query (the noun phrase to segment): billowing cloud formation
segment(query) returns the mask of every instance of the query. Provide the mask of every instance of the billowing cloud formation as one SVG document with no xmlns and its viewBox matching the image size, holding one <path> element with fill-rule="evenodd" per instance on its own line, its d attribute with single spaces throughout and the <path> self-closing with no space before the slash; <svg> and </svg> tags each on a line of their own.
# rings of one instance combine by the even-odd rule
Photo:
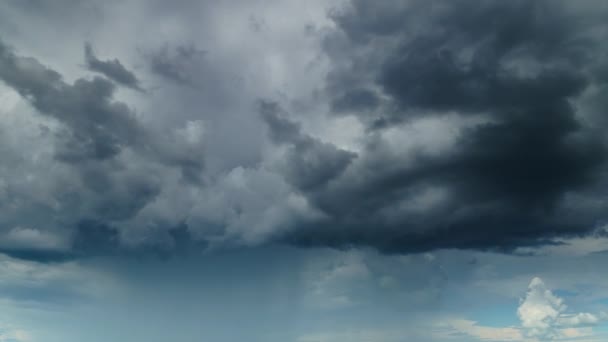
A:
<svg viewBox="0 0 608 342">
<path fill-rule="evenodd" d="M 558 319 L 566 307 L 561 299 L 555 296 L 550 290 L 546 289 L 542 280 L 538 278 L 534 278 L 530 283 L 528 293 L 518 309 L 518 315 L 522 323 L 523 328 L 528 330 L 528 335 L 534 337 L 539 337 L 544 339 L 556 337 L 555 327 Z"/>
<path fill-rule="evenodd" d="M 65 83 L 59 73 L 46 67 L 33 58 L 22 57 L 15 55 L 6 45 L 0 45 L 0 78 L 25 98 L 41 113 L 48 115 L 60 121 L 69 128 L 62 143 L 62 150 L 58 152 L 57 157 L 62 160 L 74 162 L 85 160 L 102 160 L 110 158 L 119 153 L 122 148 L 134 144 L 140 130 L 132 112 L 124 103 L 112 102 L 114 87 L 109 81 L 101 78 L 95 78 L 91 80 L 79 79 L 72 85 Z"/>
<path fill-rule="evenodd" d="M 395 252 L 411 252 L 443 247 L 509 249 L 518 245 L 533 244 L 560 234 L 578 234 L 595 228 L 597 221 L 604 219 L 600 208 L 576 203 L 598 201 L 595 189 L 603 188 L 607 152 L 605 138 L 597 129 L 593 113 L 578 109 L 586 94 L 605 90 L 603 84 L 594 80 L 593 69 L 603 63 L 604 52 L 601 42 L 606 15 L 605 8 L 592 1 L 575 8 L 563 2 L 493 1 L 461 1 L 434 3 L 421 1 L 390 1 L 379 4 L 354 0 L 333 15 L 338 31 L 326 37 L 326 50 L 332 62 L 327 88 L 335 114 L 356 116 L 368 129 L 363 151 L 344 173 L 327 186 L 313 192 L 300 188 L 329 217 L 325 223 L 296 233 L 292 238 L 295 243 L 337 245 L 364 244 Z M 432 122 L 430 142 L 407 151 L 408 128 L 423 121 Z M 447 137 L 452 137 L 439 152 L 433 148 Z M 448 129 L 439 126 L 448 120 L 454 121 Z"/>
<path fill-rule="evenodd" d="M 285 144 L 290 145 L 285 155 L 286 161 L 283 173 L 286 179 L 297 188 L 305 191 L 325 187 L 328 181 L 339 176 L 355 157 L 354 153 L 340 149 L 328 143 L 322 142 L 302 133 L 298 125 L 281 116 L 281 111 L 276 103 L 262 102 L 260 108 L 261 114 L 269 128 L 269 134 L 272 141 L 280 145 Z"/>
<path fill-rule="evenodd" d="M 197 157 L 184 154 L 188 148 L 188 142 L 184 141 L 180 150 L 173 150 L 181 141 L 172 141 L 173 145 L 168 147 L 165 142 L 154 137 L 151 132 L 141 125 L 135 114 L 126 104 L 113 100 L 115 88 L 111 82 L 102 78 L 78 79 L 72 84 L 67 84 L 59 73 L 45 66 L 33 58 L 18 56 L 8 47 L 0 42 L 0 78 L 20 95 L 39 113 L 47 117 L 50 121 L 41 126 L 42 139 L 51 135 L 54 145 L 49 156 L 44 152 L 36 158 L 57 171 L 46 174 L 63 178 L 62 184 L 49 190 L 50 202 L 40 207 L 41 203 L 22 201 L 29 196 L 47 196 L 19 192 L 19 178 L 5 185 L 5 199 L 12 198 L 14 208 L 9 207 L 5 224 L 15 224 L 7 233 L 3 250 L 13 255 L 37 259 L 56 258 L 55 254 L 70 254 L 68 240 L 73 237 L 78 241 L 80 223 L 91 220 L 99 222 L 102 226 L 130 218 L 159 194 L 161 186 L 157 169 L 149 170 L 148 174 L 141 173 L 149 162 L 171 168 L 177 167 L 185 181 L 197 181 L 202 168 L 202 161 Z M 139 166 L 127 165 L 122 157 L 132 154 L 131 161 L 140 160 Z M 20 228 L 21 223 L 31 221 L 30 214 L 35 219 L 34 228 Z M 67 225 L 69 231 L 56 232 L 55 227 Z M 69 180 L 63 177 L 76 177 Z M 96 244 L 103 241 L 90 242 Z"/>
<path fill-rule="evenodd" d="M 544 283 L 540 278 L 536 277 L 529 284 L 528 291 L 525 297 L 522 301 L 517 311 L 518 316 L 521 321 L 522 327 L 526 332 L 529 337 L 538 338 L 543 341 L 552 340 L 564 336 L 568 331 L 564 332 L 563 328 L 570 328 L 593 325 L 599 322 L 599 318 L 593 314 L 589 313 L 565 314 L 567 308 L 562 299 L 554 295 L 551 290 L 547 289 Z"/>
<path fill-rule="evenodd" d="M 73 38 L 74 46 L 56 52 L 78 51 L 76 58 L 56 58 L 28 29 L 8 31 L 6 41 L 13 35 L 32 40 L 19 50 L 0 42 L 0 79 L 8 95 L 2 105 L 2 159 L 13 162 L 0 167 L 0 235 L 15 243 L 0 248 L 13 254 L 36 259 L 119 252 L 125 248 L 172 250 L 281 242 L 301 246 L 369 246 L 389 253 L 413 253 L 445 248 L 511 251 L 588 234 L 605 222 L 606 175 L 605 100 L 608 89 L 605 44 L 608 9 L 598 2 L 534 1 L 382 1 L 348 0 L 338 5 L 308 1 L 306 11 L 289 1 L 271 8 L 256 1 L 217 5 L 204 1 L 185 1 L 170 6 L 160 2 L 111 3 L 69 8 L 74 18 L 101 18 L 90 21 L 92 36 Z M 5 6 L 14 17 L 43 15 L 61 27 L 61 3 L 30 8 L 11 3 Z M 84 43 L 86 68 L 103 76 L 84 77 L 73 70 L 81 62 Z M 119 40 L 107 21 L 134 25 Z M 121 59 L 104 60 L 96 56 L 92 46 Z M 139 90 L 145 78 L 147 92 L 126 92 L 117 84 Z M 292 12 L 290 23 L 277 19 Z M 137 76 L 124 65 L 136 66 Z M 20 25 L 7 17 L 3 22 Z"/>
</svg>

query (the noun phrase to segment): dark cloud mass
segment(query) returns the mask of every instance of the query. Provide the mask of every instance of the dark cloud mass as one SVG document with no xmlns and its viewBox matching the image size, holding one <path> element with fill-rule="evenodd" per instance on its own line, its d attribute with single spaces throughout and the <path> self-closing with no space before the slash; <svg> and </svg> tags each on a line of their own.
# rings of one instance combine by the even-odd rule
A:
<svg viewBox="0 0 608 342">
<path fill-rule="evenodd" d="M 69 129 L 61 141 L 66 147 L 58 152 L 58 158 L 68 161 L 91 159 L 103 160 L 115 156 L 125 146 L 133 144 L 140 129 L 130 109 L 123 103 L 111 101 L 115 89 L 112 83 L 102 78 L 84 79 L 77 79 L 73 85 L 67 84 L 59 73 L 46 67 L 33 58 L 16 56 L 6 45 L 0 45 L 0 78 L 20 94 L 31 102 L 34 107 L 44 114 L 49 115 L 66 125 Z"/>
<path fill-rule="evenodd" d="M 261 115 L 269 127 L 269 135 L 275 143 L 288 145 L 284 169 L 286 179 L 299 189 L 306 191 L 325 186 L 331 180 L 339 176 L 356 156 L 354 153 L 340 149 L 331 144 L 323 142 L 302 133 L 299 126 L 285 117 L 277 103 L 262 102 L 260 106 Z"/>
<path fill-rule="evenodd" d="M 378 167 L 377 163 L 388 165 L 395 160 L 360 161 L 349 176 L 338 183 L 309 195 L 310 199 L 328 215 L 327 223 L 296 232 L 287 239 L 297 244 L 344 246 L 351 245 L 370 245 L 391 252 L 414 252 L 440 248 L 471 248 L 508 250 L 521 245 L 541 243 L 561 234 L 577 234 L 594 229 L 604 217 L 602 212 L 580 214 L 571 211 L 563 201 L 568 194 L 589 191 L 605 172 L 606 146 L 604 137 L 588 127 L 573 102 L 593 85 L 590 70 L 601 61 L 601 38 L 596 28 L 605 26 L 606 11 L 594 2 L 587 2 L 579 8 L 569 8 L 563 2 L 537 1 L 388 2 L 380 4 L 354 0 L 343 10 L 333 14 L 340 31 L 327 37 L 326 47 L 336 66 L 328 79 L 334 110 L 342 115 L 346 112 L 359 117 L 370 129 L 382 132 L 419 119 L 434 118 L 456 113 L 461 116 L 481 115 L 486 121 L 463 130 L 449 152 L 434 156 L 420 154 L 404 168 Z M 412 201 L 431 189 L 443 189 L 441 204 L 429 205 L 423 212 L 407 213 L 406 208 L 392 209 L 397 203 Z M 377 145 L 369 144 L 366 154 L 383 154 Z M 384 213 L 395 210 L 396 218 L 387 219 Z M 591 13 L 585 5 L 599 11 Z"/>
<path fill-rule="evenodd" d="M 49 215 L 41 220 L 50 227 L 39 227 L 39 229 L 57 232 L 54 226 L 60 224 L 66 229 L 80 232 L 83 220 L 101 222 L 97 225 L 84 225 L 92 228 L 131 219 L 158 195 L 162 187 L 158 166 L 145 166 L 149 163 L 180 169 L 184 181 L 198 181 L 202 165 L 201 157 L 188 154 L 188 143 L 176 148 L 180 141 L 170 141 L 175 146 L 169 146 L 167 139 L 154 137 L 154 133 L 141 124 L 132 110 L 125 103 L 113 100 L 115 85 L 104 78 L 96 77 L 90 79 L 80 78 L 69 85 L 59 73 L 45 66 L 33 58 L 17 56 L 6 44 L 0 43 L 0 78 L 24 98 L 41 114 L 55 120 L 60 124 L 52 135 L 55 145 L 53 149 L 54 162 L 66 164 L 75 175 L 67 188 L 58 189 L 51 195 L 60 205 L 37 210 L 35 215 Z M 23 247 L 6 249 L 7 253 L 27 259 L 52 261 L 69 257 L 74 254 L 64 249 L 29 248 L 26 243 Z M 87 236 L 86 242 L 94 240 L 99 234 L 68 233 L 61 234 L 74 237 L 74 248 L 80 247 L 79 236 Z M 132 155 L 128 163 L 124 159 L 125 153 Z M 27 203 L 23 206 L 26 213 L 31 204 Z M 50 163 L 49 169 L 58 167 Z M 21 218 L 22 223 L 30 220 Z"/>
<path fill-rule="evenodd" d="M 608 7 L 599 1 L 526 1 L 522 0 L 386 1 L 349 0 L 326 13 L 332 24 L 306 24 L 296 30 L 278 25 L 270 17 L 263 17 L 264 29 L 252 28 L 250 12 L 239 27 L 237 15 L 223 7 L 187 1 L 175 6 L 151 2 L 139 9 L 143 18 L 156 24 L 149 34 L 135 33 L 123 43 L 109 39 L 117 33 L 107 28 L 77 42 L 78 58 L 57 66 L 58 57 L 50 53 L 47 60 L 34 43 L 21 52 L 0 41 L 0 80 L 23 104 L 0 103 L 0 110 L 24 114 L 0 124 L 1 157 L 17 166 L 0 166 L 0 232 L 19 243 L 20 248 L 4 248 L 13 255 L 38 260 L 153 250 L 182 252 L 200 248 L 285 243 L 299 246 L 372 247 L 390 253 L 414 253 L 444 248 L 514 251 L 517 247 L 554 243 L 557 237 L 586 235 L 606 223 L 607 159 L 606 119 Z M 119 60 L 98 58 L 93 46 L 101 52 L 131 49 L 120 54 L 140 67 L 137 76 Z M 51 22 L 61 15 L 59 10 L 30 1 L 28 6 L 10 5 L 11 13 L 52 11 Z M 100 16 L 120 15 L 115 3 L 87 8 Z M 83 42 L 86 68 L 96 74 L 85 78 L 73 71 L 82 60 Z M 150 91 L 130 92 L 119 86 L 142 90 L 140 79 L 151 80 Z M 229 16 L 235 25 L 215 25 Z M 12 137 L 27 128 L 32 136 Z"/>
<path fill-rule="evenodd" d="M 491 342 L 608 341 L 608 277 L 601 271 L 608 257 L 608 0 L 0 0 L 0 342 L 212 341 L 285 342 Z"/>
</svg>

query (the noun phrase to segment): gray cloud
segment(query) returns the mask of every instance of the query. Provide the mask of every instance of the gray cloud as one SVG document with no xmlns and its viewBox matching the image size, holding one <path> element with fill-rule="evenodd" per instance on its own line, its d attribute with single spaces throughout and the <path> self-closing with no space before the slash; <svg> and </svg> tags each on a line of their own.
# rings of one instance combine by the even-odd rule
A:
<svg viewBox="0 0 608 342">
<path fill-rule="evenodd" d="M 138 90 L 141 90 L 140 86 L 140 82 L 134 73 L 125 68 L 118 59 L 103 61 L 97 58 L 90 43 L 86 43 L 84 47 L 85 59 L 86 65 L 89 70 L 100 73 L 112 80 L 124 86 Z"/>
<path fill-rule="evenodd" d="M 102 78 L 76 80 L 73 85 L 67 84 L 59 73 L 46 67 L 33 58 L 17 56 L 3 43 L 0 47 L 0 78 L 24 97 L 39 111 L 60 121 L 69 129 L 61 138 L 62 148 L 57 155 L 59 159 L 71 162 L 86 160 L 102 160 L 114 157 L 125 147 L 134 143 L 141 130 L 130 109 L 124 103 L 111 101 L 115 89 L 112 83 Z"/>
<path fill-rule="evenodd" d="M 152 72 L 166 79 L 181 85 L 196 86 L 199 81 L 195 79 L 196 70 L 206 53 L 192 45 L 179 45 L 174 48 L 170 47 L 168 44 L 164 44 L 160 49 L 146 55 Z"/>
<path fill-rule="evenodd" d="M 20 96 L 21 108 L 6 110 L 23 112 L 27 125 L 15 119 L 2 125 L 3 132 L 27 132 L 27 140 L 15 133 L 3 138 L 2 156 L 17 166 L 0 168 L 0 196 L 1 210 L 2 234 L 22 226 L 64 243 L 52 252 L 73 255 L 138 252 L 151 248 L 163 251 L 283 242 L 300 246 L 370 246 L 385 252 L 409 253 L 448 248 L 512 251 L 518 247 L 550 243 L 558 236 L 585 235 L 605 221 L 606 159 L 604 51 L 605 8 L 590 0 L 575 7 L 564 1 L 456 1 L 443 3 L 387 1 L 381 3 L 353 0 L 329 14 L 330 26 L 321 18 L 299 18 L 281 27 L 271 11 L 254 1 L 244 9 L 185 1 L 176 6 L 157 3 L 132 3 L 134 24 L 150 28 L 149 35 L 128 35 L 116 42 L 114 28 L 100 20 L 89 34 L 70 36 L 76 43 L 54 55 L 32 32 L 18 53 L 0 44 L 0 79 Z M 143 64 L 136 76 L 119 61 L 98 59 L 90 45 L 84 45 L 87 67 L 105 77 L 80 78 L 83 40 L 105 49 L 110 44 Z M 152 91 L 143 93 L 121 92 L 117 85 L 138 88 L 140 78 L 153 80 Z M 127 15 L 118 4 L 99 5 L 100 17 Z M 39 240 L 24 240 L 23 252 L 41 253 Z M 251 16 L 265 23 L 263 30 L 251 30 Z M 12 12 L 28 19 L 24 6 L 10 6 Z M 232 25 L 217 24 L 227 18 L 235 19 Z M 283 10 L 299 11 L 287 5 Z"/>
<path fill-rule="evenodd" d="M 287 180 L 300 190 L 307 191 L 324 186 L 330 181 L 340 175 L 356 156 L 354 153 L 340 149 L 331 144 L 326 143 L 302 133 L 300 128 L 296 123 L 289 121 L 276 103 L 262 102 L 260 106 L 261 115 L 269 127 L 269 135 L 274 142 L 288 145 L 284 171 Z"/>
<path fill-rule="evenodd" d="M 285 239 L 295 244 L 340 246 L 369 245 L 391 252 L 417 252 L 439 248 L 469 248 L 509 250 L 519 245 L 545 243 L 556 235 L 585 233 L 596 228 L 596 222 L 604 217 L 600 212 L 576 212 L 564 199 L 573 192 L 588 197 L 605 172 L 606 145 L 603 137 L 585 124 L 573 102 L 594 84 L 587 71 L 602 60 L 601 42 L 593 29 L 605 24 L 606 12 L 587 12 L 570 8 L 560 2 L 490 1 L 483 2 L 461 1 L 437 4 L 419 1 L 376 4 L 354 0 L 346 8 L 332 15 L 340 30 L 327 36 L 326 47 L 334 68 L 328 77 L 328 89 L 335 113 L 357 116 L 368 128 L 369 139 L 364 151 L 345 175 L 328 186 L 307 195 L 310 201 L 328 215 L 327 221 L 298 231 Z M 482 117 L 481 123 L 460 130 L 449 151 L 431 155 L 421 150 L 403 159 L 392 159 L 386 147 L 388 132 L 399 130 L 420 120 L 438 120 L 447 115 Z M 421 210 L 412 210 L 419 198 L 433 193 L 442 194 Z"/>
<path fill-rule="evenodd" d="M 60 163 L 67 166 L 66 171 L 73 174 L 68 188 L 54 189 L 53 193 L 48 194 L 55 205 L 36 210 L 37 215 L 48 215 L 46 223 L 34 222 L 36 228 L 54 233 L 49 237 L 65 239 L 71 236 L 70 230 L 81 231 L 82 220 L 92 220 L 107 224 L 129 220 L 159 195 L 162 185 L 162 167 L 180 169 L 182 178 L 188 182 L 199 182 L 202 169 L 202 157 L 200 153 L 193 155 L 188 143 L 173 137 L 158 139 L 153 136 L 153 132 L 141 124 L 134 113 L 126 104 L 113 100 L 115 86 L 108 80 L 97 77 L 90 79 L 79 78 L 72 84 L 67 84 L 59 73 L 45 66 L 33 58 L 17 56 L 7 45 L 0 44 L 0 78 L 24 98 L 39 113 L 53 121 L 54 129 L 45 128 L 44 133 L 54 144 L 52 151 L 54 160 L 48 162 L 47 167 L 60 167 L 53 164 Z M 54 261 L 74 257 L 68 248 L 57 249 L 41 248 L 25 245 L 2 249 L 6 253 L 26 259 Z M 80 244 L 79 233 L 71 237 L 77 250 Z M 36 208 L 36 204 L 25 203 L 21 209 L 25 211 Z M 15 218 L 17 225 L 29 220 Z M 103 239 L 95 243 L 104 244 Z M 9 183 L 9 189 L 16 185 Z M 64 227 L 55 229 L 57 225 Z"/>
</svg>

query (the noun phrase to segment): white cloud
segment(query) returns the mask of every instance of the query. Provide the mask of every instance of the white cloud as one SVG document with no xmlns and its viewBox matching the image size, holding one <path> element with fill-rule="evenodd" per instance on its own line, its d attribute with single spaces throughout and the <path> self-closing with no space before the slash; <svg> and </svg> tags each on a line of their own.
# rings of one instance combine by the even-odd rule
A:
<svg viewBox="0 0 608 342">
<path fill-rule="evenodd" d="M 64 238 L 47 231 L 42 231 L 34 228 L 17 226 L 6 232 L 0 234 L 0 247 L 4 248 L 8 250 L 17 249 L 53 250 L 61 251 L 68 249 L 69 242 Z"/>
<path fill-rule="evenodd" d="M 591 325 L 599 323 L 600 319 L 596 315 L 589 313 L 577 313 L 579 314 L 563 315 L 558 319 L 559 325 L 564 326 L 574 326 L 587 325 Z"/>
<path fill-rule="evenodd" d="M 454 319 L 447 322 L 448 329 L 443 336 L 444 338 L 448 338 L 456 334 L 465 334 L 476 338 L 483 341 L 524 341 L 524 338 L 520 329 L 516 327 L 491 327 L 478 325 L 475 321 L 463 319 Z"/>
<path fill-rule="evenodd" d="M 525 297 L 521 302 L 517 312 L 519 318 L 522 326 L 527 336 L 544 340 L 552 340 L 560 338 L 568 338 L 577 337 L 581 334 L 583 330 L 575 328 L 577 327 L 597 324 L 600 320 L 596 315 L 589 313 L 565 313 L 567 307 L 564 303 L 563 299 L 555 295 L 546 286 L 542 279 L 535 277 L 529 284 L 527 293 Z"/>
<path fill-rule="evenodd" d="M 521 321 L 523 328 L 527 330 L 527 335 L 532 337 L 547 338 L 552 338 L 556 336 L 556 327 L 558 318 L 562 312 L 566 309 L 562 299 L 554 296 L 552 292 L 546 288 L 544 283 L 540 278 L 536 277 L 529 283 L 528 291 L 525 298 L 521 303 L 517 311 L 518 316 Z"/>
</svg>

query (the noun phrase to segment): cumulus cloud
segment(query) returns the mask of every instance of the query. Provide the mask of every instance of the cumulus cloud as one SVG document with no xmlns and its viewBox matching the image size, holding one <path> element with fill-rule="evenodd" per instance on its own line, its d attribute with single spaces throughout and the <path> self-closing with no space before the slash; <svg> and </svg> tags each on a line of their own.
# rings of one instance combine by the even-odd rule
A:
<svg viewBox="0 0 608 342">
<path fill-rule="evenodd" d="M 530 284 L 525 298 L 520 305 L 517 312 L 522 324 L 523 328 L 527 330 L 527 334 L 532 337 L 537 337 L 545 339 L 553 338 L 557 336 L 556 327 L 559 316 L 565 311 L 566 307 L 563 303 L 562 299 L 557 297 L 549 290 L 545 286 L 543 282 L 540 278 L 534 278 Z"/>
<path fill-rule="evenodd" d="M 577 313 L 579 314 L 564 315 L 559 319 L 559 324 L 563 326 L 571 326 L 592 325 L 597 324 L 600 320 L 596 315 L 589 313 Z"/>
<path fill-rule="evenodd" d="M 587 326 L 597 324 L 600 320 L 597 315 L 589 313 L 566 313 L 567 306 L 564 303 L 563 299 L 557 296 L 550 290 L 546 287 L 544 282 L 540 278 L 536 277 L 529 283 L 527 294 L 518 307 L 517 314 L 521 322 L 521 324 L 527 336 L 537 338 L 543 341 L 553 340 L 562 337 L 569 337 L 576 331 L 575 327 Z"/>
</svg>

